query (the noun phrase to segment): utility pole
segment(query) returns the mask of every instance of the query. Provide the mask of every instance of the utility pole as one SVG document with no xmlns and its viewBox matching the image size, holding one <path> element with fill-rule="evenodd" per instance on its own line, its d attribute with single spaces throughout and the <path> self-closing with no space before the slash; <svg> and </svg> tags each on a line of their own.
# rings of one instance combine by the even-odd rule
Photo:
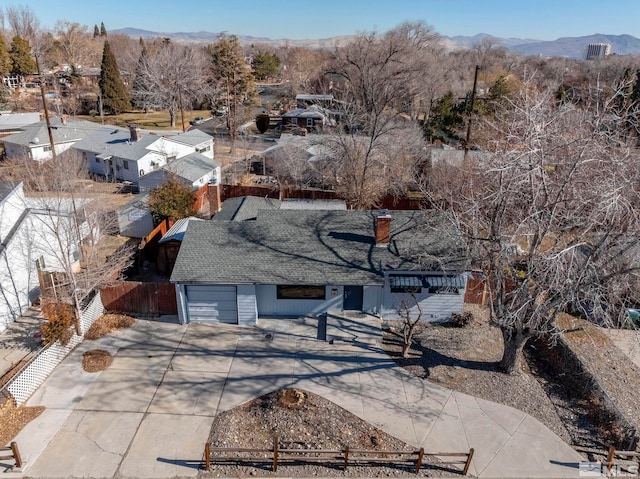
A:
<svg viewBox="0 0 640 479">
<path fill-rule="evenodd" d="M 178 87 L 178 93 L 179 105 L 181 113 L 182 130 L 184 134 L 186 130 L 185 126 L 184 113 L 182 98 L 181 89 L 182 88 Z"/>
<path fill-rule="evenodd" d="M 467 160 L 470 142 L 471 137 L 472 123 L 473 114 L 474 108 L 477 85 L 478 74 L 480 67 L 479 65 L 476 65 L 475 70 L 473 86 L 471 97 L 470 106 L 468 109 L 468 116 L 469 114 L 466 136 L 464 154 L 464 161 Z"/>
<path fill-rule="evenodd" d="M 35 58 L 38 74 L 40 78 L 40 88 L 46 124 L 51 148 L 52 159 L 56 161 L 55 142 L 54 144 L 53 132 L 50 120 L 46 99 L 45 88 L 45 81 L 43 81 L 42 74 L 41 72 L 37 55 L 36 54 Z"/>
</svg>

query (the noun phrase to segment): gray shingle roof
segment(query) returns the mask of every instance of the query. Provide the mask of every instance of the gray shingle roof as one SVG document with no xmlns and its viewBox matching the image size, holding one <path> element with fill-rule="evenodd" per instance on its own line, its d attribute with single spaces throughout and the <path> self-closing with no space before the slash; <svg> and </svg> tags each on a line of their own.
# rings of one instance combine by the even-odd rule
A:
<svg viewBox="0 0 640 479">
<path fill-rule="evenodd" d="M 223 203 L 221 209 L 213 218 L 214 221 L 244 221 L 256 219 L 260 210 L 276 210 L 280 208 L 281 204 L 280 200 L 268 198 L 252 196 L 246 196 L 227 199 Z"/>
<path fill-rule="evenodd" d="M 20 183 L 19 182 L 7 181 L 0 181 L 0 202 L 2 202 L 14 189 L 18 187 Z"/>
<path fill-rule="evenodd" d="M 181 177 L 193 182 L 199 179 L 221 165 L 219 163 L 199 153 L 191 153 L 183 157 L 171 161 L 163 168 L 175 173 Z"/>
<path fill-rule="evenodd" d="M 383 284 L 383 270 L 461 270 L 467 265 L 457 238 L 446 229 L 439 213 L 418 211 L 392 211 L 392 241 L 387 245 L 376 245 L 374 239 L 375 211 L 312 211 L 278 210 L 260 212 L 257 220 L 252 222 L 196 222 L 190 225 L 183 242 L 171 278 L 172 282 L 197 283 L 326 284 Z M 444 264 L 437 263 L 433 258 L 446 258 Z"/>
<path fill-rule="evenodd" d="M 188 132 L 173 136 L 166 139 L 194 147 L 200 144 L 213 139 L 212 136 L 198 129 L 190 129 Z"/>
<path fill-rule="evenodd" d="M 52 128 L 52 132 L 55 143 L 76 142 L 102 128 L 102 125 L 87 121 L 71 118 L 66 118 L 66 124 L 62 124 L 60 117 L 53 117 L 50 121 Z M 41 145 L 48 145 L 50 144 L 47 126 L 45 121 L 41 121 L 23 127 L 24 131 L 2 138 L 2 142 L 27 146 L 36 144 Z"/>
<path fill-rule="evenodd" d="M 92 134 L 77 142 L 74 146 L 75 149 L 92 152 L 99 154 L 106 154 L 125 159 L 136 161 L 140 159 L 151 151 L 146 148 L 160 138 L 154 135 L 145 135 L 138 141 L 130 141 L 131 135 L 129 129 L 113 126 L 106 127 L 101 125 L 100 128 Z"/>
</svg>

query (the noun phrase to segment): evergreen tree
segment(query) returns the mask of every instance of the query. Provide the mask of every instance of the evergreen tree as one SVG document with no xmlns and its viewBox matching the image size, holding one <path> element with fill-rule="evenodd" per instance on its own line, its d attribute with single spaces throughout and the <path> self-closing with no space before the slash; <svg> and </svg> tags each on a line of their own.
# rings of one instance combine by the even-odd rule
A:
<svg viewBox="0 0 640 479">
<path fill-rule="evenodd" d="M 9 74 L 12 69 L 12 63 L 11 58 L 9 54 L 9 50 L 6 42 L 4 36 L 0 32 L 0 76 L 5 76 Z"/>
<path fill-rule="evenodd" d="M 107 35 L 107 31 L 103 22 L 101 22 L 100 31 L 100 36 L 106 37 Z"/>
<path fill-rule="evenodd" d="M 237 139 L 240 122 L 244 120 L 245 112 L 243 106 L 252 101 L 256 94 L 253 75 L 246 61 L 237 37 L 225 35 L 215 43 L 206 48 L 211 60 L 210 66 L 212 79 L 221 92 L 227 108 L 227 126 L 231 140 L 231 153 L 235 148 L 235 140 Z"/>
<path fill-rule="evenodd" d="M 458 138 L 457 131 L 462 127 L 464 123 L 462 115 L 460 114 L 461 106 L 457 104 L 453 93 L 450 91 L 437 101 L 431 112 L 430 118 L 425 125 L 425 135 L 431 141 L 438 139 L 447 142 L 452 139 Z"/>
<path fill-rule="evenodd" d="M 119 71 L 115 57 L 112 52 L 108 40 L 104 44 L 99 85 L 102 96 L 103 108 L 108 112 L 117 114 L 130 108 L 130 99 L 128 91 L 121 79 Z"/>
<path fill-rule="evenodd" d="M 36 63 L 31 54 L 31 48 L 28 41 L 18 36 L 15 36 L 12 41 L 9 53 L 11 61 L 11 74 L 22 76 L 34 73 L 37 69 Z"/>
<path fill-rule="evenodd" d="M 258 53 L 253 60 L 253 68 L 256 79 L 264 80 L 277 74 L 280 63 L 280 59 L 277 55 L 269 53 Z"/>
<path fill-rule="evenodd" d="M 191 189 L 183 185 L 174 179 L 171 178 L 151 191 L 149 195 L 148 206 L 153 215 L 157 219 L 162 220 L 166 218 L 170 218 L 176 220 L 191 216 L 197 212 L 194 210 L 195 194 Z"/>
<path fill-rule="evenodd" d="M 97 25 L 98 24 L 94 24 L 93 34 L 93 38 L 100 36 L 100 31 Z"/>
</svg>

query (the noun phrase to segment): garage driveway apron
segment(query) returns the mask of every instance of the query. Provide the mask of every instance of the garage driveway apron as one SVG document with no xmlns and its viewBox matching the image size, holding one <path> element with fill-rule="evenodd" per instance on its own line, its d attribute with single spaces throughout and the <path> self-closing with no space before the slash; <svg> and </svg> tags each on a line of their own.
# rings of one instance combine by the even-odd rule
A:
<svg viewBox="0 0 640 479">
<path fill-rule="evenodd" d="M 285 387 L 295 387 L 319 394 L 407 443 L 432 451 L 466 452 L 471 446 L 476 449 L 471 472 L 482 477 L 577 477 L 580 456 L 542 424 L 520 411 L 442 388 L 412 376 L 396 366 L 379 347 L 380 331 L 378 319 L 368 316 L 329 315 L 326 341 L 316 341 L 316 322 L 311 319 L 262 319 L 257 328 L 197 323 L 184 325 L 138 320 L 134 327 L 94 341 L 85 341 L 65 359 L 27 404 L 46 406 L 45 413 L 25 427 L 16 439 L 29 464 L 24 473 L 30 477 L 126 477 L 146 478 L 191 477 L 197 474 L 205 444 L 215 415 L 268 392 Z M 81 369 L 81 354 L 88 349 L 105 349 L 116 355 L 112 366 L 99 374 L 88 374 Z"/>
</svg>

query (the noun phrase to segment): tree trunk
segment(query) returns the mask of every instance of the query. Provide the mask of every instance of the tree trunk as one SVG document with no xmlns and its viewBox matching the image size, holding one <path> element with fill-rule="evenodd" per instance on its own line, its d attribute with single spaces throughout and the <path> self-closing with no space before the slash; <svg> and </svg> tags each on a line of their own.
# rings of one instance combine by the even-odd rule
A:
<svg viewBox="0 0 640 479">
<path fill-rule="evenodd" d="M 523 358 L 523 348 L 527 341 L 532 336 L 528 333 L 523 331 L 519 328 L 513 328 L 501 327 L 504 345 L 504 349 L 502 358 L 498 364 L 498 369 L 503 372 L 509 374 L 518 374 L 521 370 L 521 366 Z"/>
</svg>

